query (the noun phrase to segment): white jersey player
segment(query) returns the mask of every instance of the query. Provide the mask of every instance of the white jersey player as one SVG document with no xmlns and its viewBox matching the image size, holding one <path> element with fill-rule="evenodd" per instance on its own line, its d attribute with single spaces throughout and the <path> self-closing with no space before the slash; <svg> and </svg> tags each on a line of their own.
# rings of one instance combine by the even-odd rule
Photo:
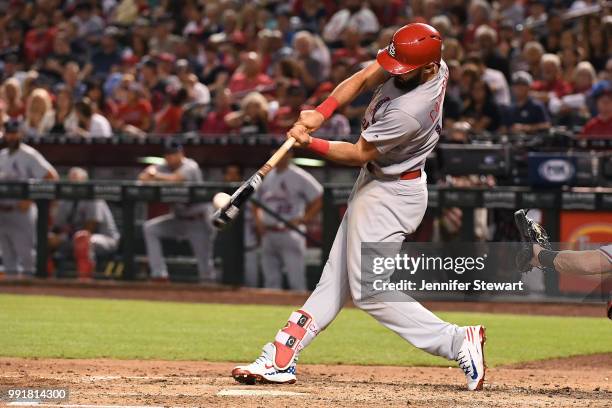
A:
<svg viewBox="0 0 612 408">
<path fill-rule="evenodd" d="M 37 208 L 31 200 L 19 200 L 7 199 L 0 201 L 0 246 L 3 265 L 5 272 L 12 274 L 33 274 L 35 267 L 34 257 L 35 251 L 35 229 L 37 217 Z M 19 122 L 15 121 L 10 121 L 5 124 L 3 140 L 8 146 L 0 151 L 0 180 L 11 181 L 26 181 L 32 179 L 58 180 L 58 174 L 51 164 L 35 149 L 21 142 L 22 135 Z"/>
<path fill-rule="evenodd" d="M 262 356 L 250 365 L 236 367 L 231 374 L 238 382 L 252 383 L 258 381 L 281 383 L 295 382 L 295 365 L 297 354 L 333 321 L 350 296 L 354 304 L 415 346 L 432 354 L 456 360 L 465 373 L 469 391 L 482 389 L 485 375 L 484 354 L 485 329 L 481 326 L 462 327 L 443 321 L 406 294 L 403 302 L 388 302 L 361 298 L 361 242 L 403 242 L 405 235 L 415 231 L 422 219 L 427 207 L 426 175 L 423 170 L 426 157 L 435 147 L 441 130 L 443 101 L 448 77 L 448 68 L 441 58 L 441 36 L 432 26 L 417 23 L 404 26 L 395 33 L 389 46 L 379 52 L 376 61 L 338 85 L 329 98 L 314 110 L 302 112 L 298 121 L 288 133 L 298 144 L 342 164 L 362 167 L 318 285 L 301 309 L 291 314 L 288 323 L 277 334 L 273 343 L 265 344 Z M 375 95 L 365 113 L 361 137 L 355 144 L 344 142 L 330 142 L 310 136 L 332 114 L 336 107 L 347 104 L 365 89 L 376 89 Z"/>
<path fill-rule="evenodd" d="M 300 228 L 307 224 L 321 209 L 323 188 L 314 177 L 302 169 L 290 163 L 291 153 L 288 153 L 266 177 L 257 191 L 257 198 L 260 203 L 294 225 Z M 296 231 L 290 229 L 284 224 L 260 208 L 256 207 L 255 220 L 258 231 L 261 236 L 262 254 L 263 287 L 282 289 L 282 276 L 286 276 L 290 289 L 299 290 L 306 290 L 305 260 L 306 246 L 306 239 Z"/>
</svg>

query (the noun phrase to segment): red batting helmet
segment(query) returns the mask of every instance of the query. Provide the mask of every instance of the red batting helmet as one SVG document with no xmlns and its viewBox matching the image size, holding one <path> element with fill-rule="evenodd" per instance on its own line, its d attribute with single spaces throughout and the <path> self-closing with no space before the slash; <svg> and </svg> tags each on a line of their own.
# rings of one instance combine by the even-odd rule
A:
<svg viewBox="0 0 612 408">
<path fill-rule="evenodd" d="M 438 31 L 430 25 L 419 23 L 412 23 L 404 26 L 396 31 L 389 46 L 379 51 L 377 55 L 377 61 L 388 73 L 395 75 L 404 74 L 432 62 L 439 63 L 441 59 L 442 38 Z"/>
</svg>

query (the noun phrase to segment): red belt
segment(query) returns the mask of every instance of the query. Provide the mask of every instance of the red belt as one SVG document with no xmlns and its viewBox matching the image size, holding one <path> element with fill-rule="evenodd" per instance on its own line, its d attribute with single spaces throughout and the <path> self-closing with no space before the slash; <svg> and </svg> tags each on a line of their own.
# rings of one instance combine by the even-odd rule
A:
<svg viewBox="0 0 612 408">
<path fill-rule="evenodd" d="M 411 180 L 415 179 L 420 178 L 422 173 L 420 168 L 416 170 L 413 170 L 405 172 L 400 175 L 400 179 L 403 180 Z"/>
<path fill-rule="evenodd" d="M 265 230 L 267 231 L 274 232 L 285 232 L 289 230 L 287 227 L 268 226 L 265 226 Z"/>
<path fill-rule="evenodd" d="M 6 205 L 0 204 L 0 212 L 11 212 L 15 210 L 16 208 L 16 206 L 12 205 Z"/>
</svg>

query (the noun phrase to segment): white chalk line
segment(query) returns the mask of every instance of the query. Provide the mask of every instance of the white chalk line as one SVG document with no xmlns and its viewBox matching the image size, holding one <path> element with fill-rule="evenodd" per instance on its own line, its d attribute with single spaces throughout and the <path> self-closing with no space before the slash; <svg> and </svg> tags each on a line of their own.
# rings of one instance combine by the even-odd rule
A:
<svg viewBox="0 0 612 408">
<path fill-rule="evenodd" d="M 269 396 L 273 397 L 292 396 L 305 396 L 309 394 L 305 393 L 288 391 L 283 391 L 255 389 L 223 389 L 217 393 L 217 396 Z"/>
<path fill-rule="evenodd" d="M 130 406 L 132 405 L 101 405 L 79 404 L 51 404 L 35 402 L 13 402 L 6 404 L 9 406 L 39 407 L 48 407 L 71 408 L 165 408 L 164 406 L 142 405 Z"/>
</svg>

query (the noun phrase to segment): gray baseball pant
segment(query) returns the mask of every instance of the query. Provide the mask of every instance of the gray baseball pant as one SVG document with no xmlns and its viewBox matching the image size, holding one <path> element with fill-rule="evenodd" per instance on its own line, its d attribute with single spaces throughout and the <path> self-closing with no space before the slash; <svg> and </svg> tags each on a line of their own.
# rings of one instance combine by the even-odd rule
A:
<svg viewBox="0 0 612 408">
<path fill-rule="evenodd" d="M 311 315 L 321 330 L 327 327 L 338 314 L 350 296 L 356 306 L 368 313 L 382 324 L 393 331 L 416 347 L 433 354 L 451 359 L 455 358 L 464 339 L 465 329 L 443 321 L 408 295 L 404 295 L 406 301 L 375 301 L 370 298 L 365 300 L 361 299 L 361 242 L 403 242 L 405 235 L 414 232 L 420 223 L 427 207 L 427 196 L 426 177 L 424 172 L 421 179 L 384 181 L 376 180 L 367 170 L 362 169 L 349 200 L 348 208 L 341 223 L 320 280 L 315 290 L 307 300 L 302 309 Z M 307 346 L 307 342 L 302 341 L 303 346 Z"/>
</svg>

